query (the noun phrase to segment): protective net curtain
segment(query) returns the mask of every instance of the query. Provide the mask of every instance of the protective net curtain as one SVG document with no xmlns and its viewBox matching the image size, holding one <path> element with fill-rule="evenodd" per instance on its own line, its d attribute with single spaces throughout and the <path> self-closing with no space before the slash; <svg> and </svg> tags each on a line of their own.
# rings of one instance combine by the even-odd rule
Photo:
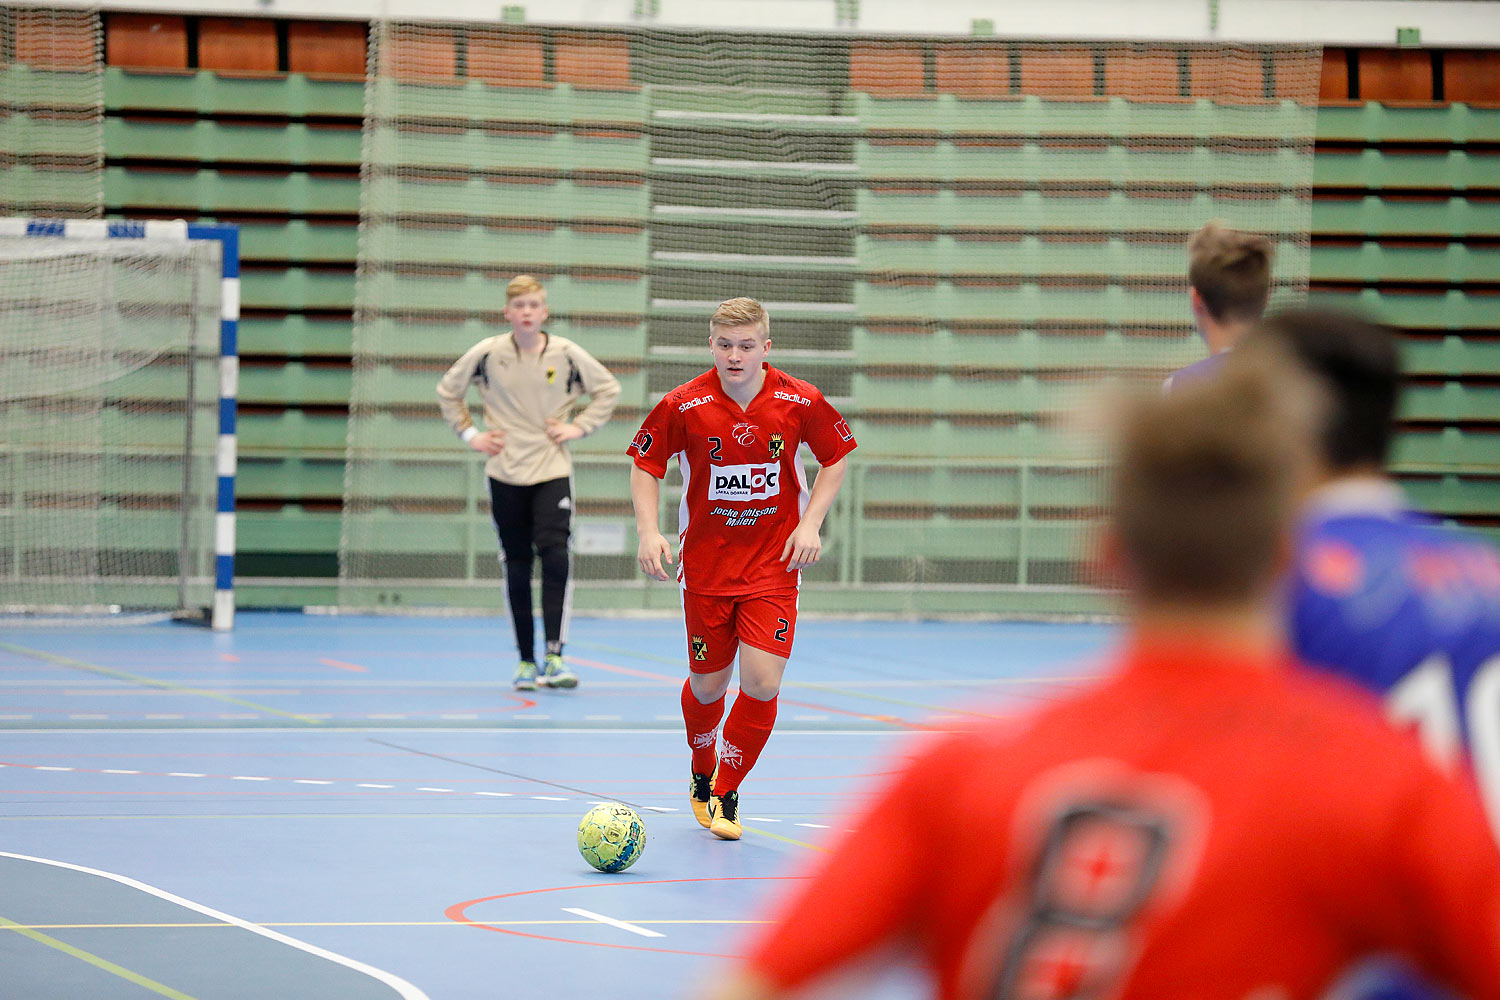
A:
<svg viewBox="0 0 1500 1000">
<path fill-rule="evenodd" d="M 0 6 L 0 214 L 64 218 L 91 218 L 103 215 L 104 119 L 102 30 L 98 11 Z"/>
<path fill-rule="evenodd" d="M 536 273 L 549 287 L 553 332 L 579 341 L 620 376 L 625 392 L 613 423 L 575 446 L 578 606 L 641 606 L 623 451 L 646 409 L 666 390 L 707 368 L 706 317 L 720 299 L 748 293 L 771 307 L 775 364 L 816 383 L 850 419 L 861 445 L 825 533 L 829 554 L 804 580 L 823 608 L 909 613 L 927 610 L 1067 610 L 1087 588 L 1083 540 L 1101 502 L 1098 462 L 1059 418 L 1103 378 L 1154 379 L 1203 355 L 1187 309 L 1186 238 L 1208 219 L 1273 236 L 1277 246 L 1275 302 L 1293 302 L 1305 291 L 1319 52 L 1317 48 L 1096 44 L 709 34 L 387 23 L 373 28 L 340 601 L 353 607 L 422 603 L 498 608 L 500 575 L 478 457 L 462 447 L 438 417 L 432 386 L 450 362 L 482 337 L 503 331 L 504 284 L 515 273 Z M 669 478 L 661 524 L 672 531 L 677 501 Z"/>
</svg>

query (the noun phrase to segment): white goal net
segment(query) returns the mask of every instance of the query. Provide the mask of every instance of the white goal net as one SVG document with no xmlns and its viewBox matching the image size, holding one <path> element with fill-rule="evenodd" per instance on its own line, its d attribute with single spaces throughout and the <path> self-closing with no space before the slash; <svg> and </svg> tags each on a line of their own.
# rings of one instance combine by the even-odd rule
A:
<svg viewBox="0 0 1500 1000">
<path fill-rule="evenodd" d="M 0 236 L 0 615 L 40 617 L 202 611 L 213 604 L 221 247 L 214 241 Z"/>
</svg>

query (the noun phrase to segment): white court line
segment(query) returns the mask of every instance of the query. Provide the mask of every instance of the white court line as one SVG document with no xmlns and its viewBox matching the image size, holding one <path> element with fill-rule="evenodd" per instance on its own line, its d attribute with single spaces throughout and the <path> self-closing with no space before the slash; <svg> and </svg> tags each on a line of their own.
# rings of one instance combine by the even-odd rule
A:
<svg viewBox="0 0 1500 1000">
<path fill-rule="evenodd" d="M 394 786 L 389 784 L 363 783 L 359 783 L 356 787 L 366 788 L 387 789 L 395 788 Z"/>
<path fill-rule="evenodd" d="M 199 778 L 206 777 L 205 773 L 189 772 L 169 772 L 166 776 L 184 777 Z"/>
<path fill-rule="evenodd" d="M 637 925 L 622 921 L 580 908 L 561 908 L 566 912 L 615 927 L 632 933 L 651 938 L 662 938 L 663 934 Z"/>
<path fill-rule="evenodd" d="M 559 797 L 536 795 L 529 797 L 535 800 L 560 802 L 563 801 L 567 801 L 567 799 L 563 797 Z"/>
<path fill-rule="evenodd" d="M 393 974 L 307 943 L 270 929 L 216 910 L 122 875 L 48 859 L 0 851 L 0 856 L 52 866 L 105 878 L 187 908 L 215 920 L 225 922 L 351 969 L 371 977 L 395 990 L 403 1000 L 431 1000 L 424 992 L 408 982 Z"/>
<path fill-rule="evenodd" d="M 334 783 L 328 780 L 310 779 L 293 779 L 293 783 L 313 785 L 330 785 Z"/>
<path fill-rule="evenodd" d="M 38 765 L 33 767 L 34 770 L 45 771 L 73 771 L 74 767 L 54 766 L 44 766 Z"/>
</svg>

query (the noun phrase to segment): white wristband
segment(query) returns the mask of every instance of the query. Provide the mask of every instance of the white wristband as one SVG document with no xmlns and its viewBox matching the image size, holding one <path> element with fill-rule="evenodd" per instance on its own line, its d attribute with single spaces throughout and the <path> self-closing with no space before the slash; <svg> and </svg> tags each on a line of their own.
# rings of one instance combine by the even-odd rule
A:
<svg viewBox="0 0 1500 1000">
<path fill-rule="evenodd" d="M 465 444 L 469 442 L 481 432 L 474 426 L 472 425 L 463 430 L 459 435 Z"/>
</svg>

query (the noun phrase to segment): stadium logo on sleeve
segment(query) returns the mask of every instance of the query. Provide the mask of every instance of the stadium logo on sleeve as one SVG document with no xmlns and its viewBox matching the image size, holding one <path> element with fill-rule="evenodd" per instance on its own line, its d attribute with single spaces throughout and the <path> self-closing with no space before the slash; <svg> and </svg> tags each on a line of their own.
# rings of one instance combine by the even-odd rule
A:
<svg viewBox="0 0 1500 1000">
<path fill-rule="evenodd" d="M 714 396 L 710 394 L 705 396 L 697 397 L 683 403 L 678 406 L 678 412 L 682 413 L 695 407 L 706 404 L 713 401 Z"/>
<path fill-rule="evenodd" d="M 784 440 L 783 435 L 779 432 L 774 432 L 770 435 L 769 444 L 769 451 L 770 457 L 773 461 L 777 461 L 781 459 L 784 449 Z"/>
<path fill-rule="evenodd" d="M 652 434 L 648 431 L 643 429 L 638 432 L 631 445 L 639 455 L 646 455 L 649 451 L 653 442 Z"/>
<path fill-rule="evenodd" d="M 779 464 L 748 464 L 742 465 L 711 466 L 708 500 L 738 502 L 767 499 L 780 495 L 779 482 L 781 469 Z"/>
<path fill-rule="evenodd" d="M 773 394 L 776 399 L 787 401 L 802 406 L 810 406 L 812 401 L 808 398 L 795 393 L 776 390 Z"/>
<path fill-rule="evenodd" d="M 705 638 L 695 634 L 691 639 L 692 656 L 695 661 L 706 661 L 707 657 L 707 644 Z"/>
</svg>

